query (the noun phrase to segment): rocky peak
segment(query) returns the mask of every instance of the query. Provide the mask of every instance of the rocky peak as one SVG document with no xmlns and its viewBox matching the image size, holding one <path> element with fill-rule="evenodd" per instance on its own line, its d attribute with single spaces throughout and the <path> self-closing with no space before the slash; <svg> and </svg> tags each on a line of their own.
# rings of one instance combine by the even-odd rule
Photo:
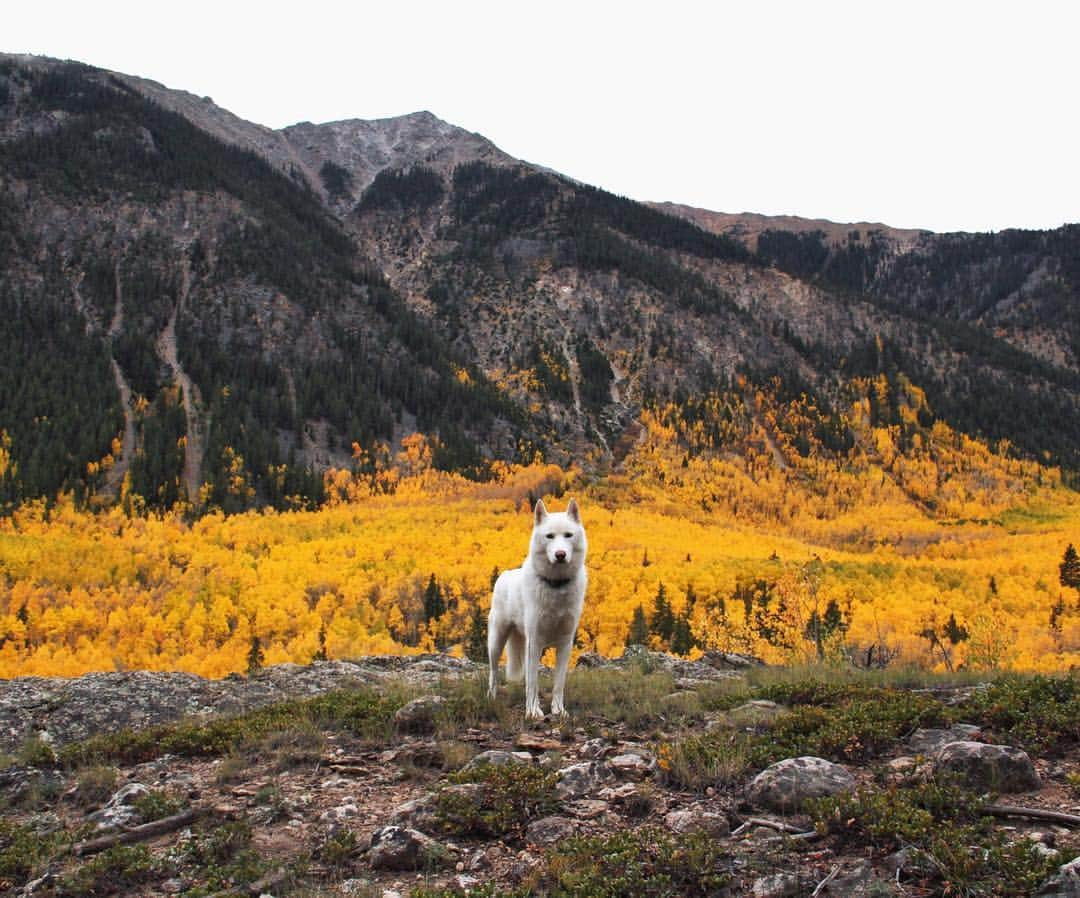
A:
<svg viewBox="0 0 1080 898">
<path fill-rule="evenodd" d="M 303 161 L 305 170 L 318 173 L 326 162 L 330 162 L 345 169 L 352 178 L 351 193 L 356 197 L 371 183 L 379 172 L 389 168 L 401 168 L 420 163 L 440 171 L 447 171 L 459 163 L 481 160 L 494 164 L 518 164 L 516 160 L 501 151 L 488 139 L 442 120 L 426 110 L 401 116 L 374 120 L 353 119 L 319 124 L 304 121 L 279 132 Z"/>
</svg>

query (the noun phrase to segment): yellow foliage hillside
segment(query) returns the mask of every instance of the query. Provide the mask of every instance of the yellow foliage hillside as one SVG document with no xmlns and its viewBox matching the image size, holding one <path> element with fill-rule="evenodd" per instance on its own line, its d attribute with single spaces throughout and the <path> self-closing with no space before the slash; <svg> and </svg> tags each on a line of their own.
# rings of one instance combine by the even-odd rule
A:
<svg viewBox="0 0 1080 898">
<path fill-rule="evenodd" d="M 22 506 L 0 521 L 0 676 L 78 674 L 96 669 L 179 669 L 215 678 L 263 664 L 434 650 L 479 652 L 491 584 L 498 571 L 521 564 L 527 546 L 531 501 L 542 496 L 560 508 L 571 491 L 581 502 L 590 540 L 590 583 L 579 649 L 621 654 L 639 609 L 637 634 L 659 647 L 690 653 L 711 649 L 748 652 L 775 661 L 1060 670 L 1080 661 L 1080 595 L 1058 582 L 1058 567 L 1067 544 L 1080 542 L 1080 502 L 1055 471 L 1015 459 L 938 424 L 906 427 L 918 412 L 919 392 L 907 385 L 899 427 L 875 426 L 866 396 L 882 385 L 863 384 L 842 421 L 847 442 L 838 453 L 820 448 L 830 423 L 803 398 L 783 403 L 767 395 L 709 398 L 692 407 L 666 407 L 643 415 L 635 444 L 615 471 L 593 476 L 543 465 L 495 468 L 491 481 L 479 484 L 432 470 L 430 446 L 420 434 L 405 440 L 397 459 L 326 474 L 328 505 L 319 511 L 213 513 L 188 521 L 182 509 L 166 516 L 127 516 L 121 509 L 81 512 L 68 500 Z"/>
</svg>

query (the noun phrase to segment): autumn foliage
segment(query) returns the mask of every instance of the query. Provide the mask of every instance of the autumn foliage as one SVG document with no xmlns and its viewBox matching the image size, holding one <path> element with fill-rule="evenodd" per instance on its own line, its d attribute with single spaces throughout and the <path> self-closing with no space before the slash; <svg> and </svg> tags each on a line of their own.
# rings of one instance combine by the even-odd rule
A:
<svg viewBox="0 0 1080 898">
<path fill-rule="evenodd" d="M 325 474 L 327 504 L 318 510 L 191 514 L 186 506 L 164 515 L 128 514 L 122 506 L 88 513 L 68 499 L 24 504 L 0 520 L 0 675 L 74 675 L 95 669 L 180 669 L 216 678 L 263 664 L 435 650 L 482 653 L 484 619 L 494 576 L 524 558 L 533 500 L 543 496 L 558 508 L 571 490 L 579 499 L 590 535 L 590 583 L 578 649 L 618 655 L 630 639 L 685 654 L 714 649 L 755 653 L 768 661 L 1047 670 L 1065 669 L 1080 661 L 1080 613 L 1075 592 L 1058 577 L 1063 551 L 1076 539 L 1080 502 L 1058 473 L 927 420 L 917 387 L 880 381 L 855 382 L 844 413 L 819 411 L 809 399 L 746 388 L 644 412 L 626 454 L 607 473 L 590 475 L 549 465 L 493 466 L 489 481 L 478 483 L 432 468 L 432 442 L 420 434 L 405 439 L 398 451 L 356 452 L 353 467 Z"/>
</svg>

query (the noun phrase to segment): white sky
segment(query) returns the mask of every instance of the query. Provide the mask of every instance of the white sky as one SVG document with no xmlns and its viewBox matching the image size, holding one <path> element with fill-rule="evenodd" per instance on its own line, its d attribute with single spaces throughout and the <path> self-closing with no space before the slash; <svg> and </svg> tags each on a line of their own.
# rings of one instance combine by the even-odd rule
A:
<svg viewBox="0 0 1080 898">
<path fill-rule="evenodd" d="M 9 5 L 0 19 L 0 50 L 69 58 L 151 79 L 204 96 L 244 118 L 277 128 L 294 122 L 386 117 L 424 109 L 490 139 L 510 154 L 636 199 L 669 200 L 721 211 L 797 215 L 939 230 L 996 230 L 1008 227 L 1048 228 L 1080 220 L 1078 117 L 1080 3 L 1072 1 L 864 0 L 714 0 L 651 2 L 412 0 L 276 3 L 53 0 Z"/>
</svg>

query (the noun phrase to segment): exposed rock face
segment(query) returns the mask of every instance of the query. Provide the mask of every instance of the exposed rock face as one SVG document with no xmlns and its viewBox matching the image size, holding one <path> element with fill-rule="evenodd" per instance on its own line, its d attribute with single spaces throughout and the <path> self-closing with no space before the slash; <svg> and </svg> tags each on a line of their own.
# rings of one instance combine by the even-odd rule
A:
<svg viewBox="0 0 1080 898">
<path fill-rule="evenodd" d="M 368 859 L 373 869 L 380 870 L 406 871 L 428 869 L 436 865 L 445 852 L 440 850 L 439 844 L 419 831 L 398 826 L 387 826 L 376 831 L 371 837 Z"/>
<path fill-rule="evenodd" d="M 784 813 L 800 810 L 807 800 L 829 796 L 854 789 L 856 780 L 844 767 L 820 758 L 805 756 L 781 761 L 768 767 L 754 778 L 748 787 L 748 799 L 752 804 Z"/>
<path fill-rule="evenodd" d="M 1031 759 L 1026 752 L 1013 747 L 994 745 L 970 741 L 956 741 L 944 745 L 937 756 L 935 769 L 957 775 L 970 787 L 1009 793 L 1022 792 L 1038 788 L 1040 781 Z"/>
<path fill-rule="evenodd" d="M 558 771 L 556 790 L 560 799 L 567 800 L 585 797 L 599 789 L 604 785 L 614 779 L 612 771 L 605 763 L 593 761 L 568 766 Z"/>
<path fill-rule="evenodd" d="M 471 674 L 478 668 L 472 661 L 437 654 L 412 657 L 374 656 L 356 662 L 324 661 L 305 666 L 286 664 L 266 668 L 250 678 L 234 675 L 218 681 L 178 672 L 121 672 L 89 674 L 75 679 L 29 677 L 0 682 L 0 750 L 12 750 L 31 738 L 42 736 L 59 745 L 122 728 L 151 726 L 185 717 L 213 713 L 237 713 L 294 697 L 311 696 L 332 690 L 366 684 L 373 685 L 388 679 L 427 684 L 444 677 Z"/>
</svg>

